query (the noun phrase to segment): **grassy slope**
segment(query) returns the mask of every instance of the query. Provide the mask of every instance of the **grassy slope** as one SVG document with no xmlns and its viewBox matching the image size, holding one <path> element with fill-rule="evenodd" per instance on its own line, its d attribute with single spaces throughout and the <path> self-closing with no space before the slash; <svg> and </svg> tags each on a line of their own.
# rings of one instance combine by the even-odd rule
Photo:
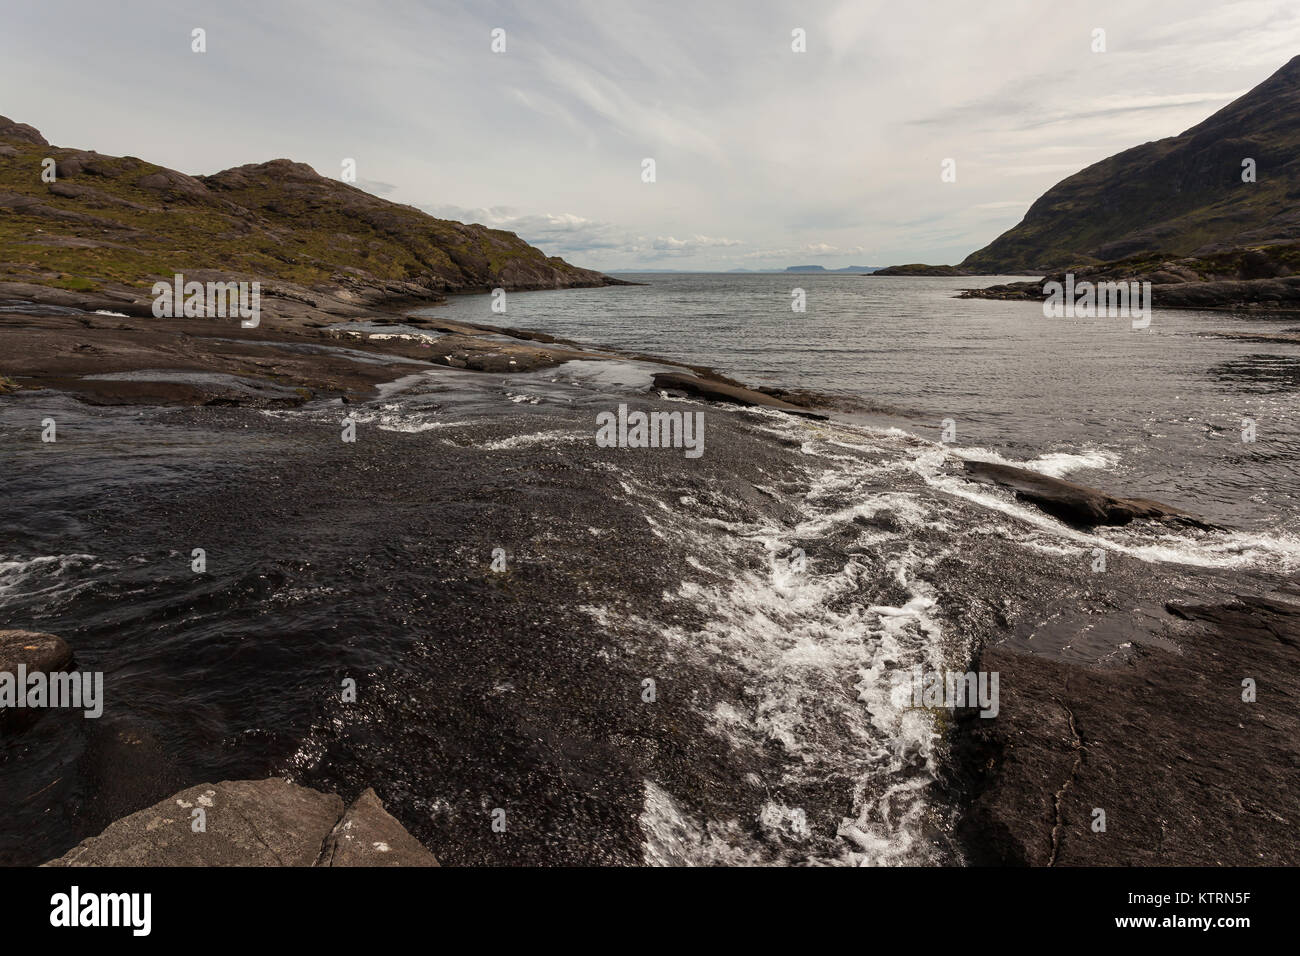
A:
<svg viewBox="0 0 1300 956">
<path fill-rule="evenodd" d="M 601 275 L 546 256 L 511 233 L 433 218 L 411 207 L 396 205 L 282 159 L 195 179 L 132 157 L 111 157 L 9 139 L 4 143 L 14 155 L 0 155 L 0 270 L 6 278 L 90 291 L 108 282 L 143 288 L 176 272 L 210 269 L 263 281 L 277 279 L 308 286 L 334 283 L 344 274 L 364 283 L 392 280 L 412 281 L 436 291 L 460 291 L 503 285 L 510 289 L 600 284 Z M 54 185 L 41 181 L 42 159 L 48 156 L 60 163 L 60 174 Z"/>
</svg>

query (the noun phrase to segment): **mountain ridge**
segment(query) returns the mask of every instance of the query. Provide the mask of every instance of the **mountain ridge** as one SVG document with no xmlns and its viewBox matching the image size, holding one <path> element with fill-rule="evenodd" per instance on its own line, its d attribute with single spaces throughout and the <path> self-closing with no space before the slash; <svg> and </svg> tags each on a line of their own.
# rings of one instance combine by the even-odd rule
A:
<svg viewBox="0 0 1300 956">
<path fill-rule="evenodd" d="M 287 158 L 249 164 L 202 176 L 193 176 L 130 156 L 118 157 L 82 149 L 51 146 L 35 127 L 0 116 L 0 274 L 15 282 L 85 293 L 146 291 L 156 279 L 170 280 L 175 273 L 214 273 L 273 285 L 290 297 L 374 306 L 387 302 L 437 301 L 449 294 L 502 288 L 513 291 L 625 284 L 620 280 L 549 257 L 511 232 L 438 219 L 414 207 L 392 203 Z M 53 182 L 48 181 L 48 160 L 53 160 Z"/>
<path fill-rule="evenodd" d="M 1056 184 L 1031 205 L 1022 222 L 964 259 L 957 267 L 970 273 L 1041 273 L 1144 255 L 1205 256 L 1236 246 L 1300 239 L 1300 63 L 1298 55 L 1257 86 L 1181 134 L 1135 146 L 1093 164 Z M 1254 160 L 1256 182 L 1243 181 L 1243 162 Z"/>
</svg>

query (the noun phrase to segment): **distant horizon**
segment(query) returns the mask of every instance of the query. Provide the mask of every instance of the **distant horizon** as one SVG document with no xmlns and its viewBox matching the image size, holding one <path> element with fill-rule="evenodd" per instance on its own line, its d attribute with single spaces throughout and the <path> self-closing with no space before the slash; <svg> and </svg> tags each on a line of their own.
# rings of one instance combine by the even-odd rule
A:
<svg viewBox="0 0 1300 956">
<path fill-rule="evenodd" d="M 627 267 L 609 271 L 613 273 L 639 273 L 726 274 L 748 273 L 757 274 L 796 274 L 800 275 L 841 274 L 849 272 L 885 269 L 884 265 L 852 266 L 837 268 L 818 266 L 819 271 L 801 272 L 797 270 L 811 268 L 805 265 L 795 267 L 745 268 L 741 267 L 723 268 L 675 268 L 653 267 Z"/>
</svg>

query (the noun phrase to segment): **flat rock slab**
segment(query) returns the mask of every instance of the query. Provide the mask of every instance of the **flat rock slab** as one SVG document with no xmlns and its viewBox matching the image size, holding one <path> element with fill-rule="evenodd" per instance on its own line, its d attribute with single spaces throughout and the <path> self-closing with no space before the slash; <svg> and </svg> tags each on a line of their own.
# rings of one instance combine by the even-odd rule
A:
<svg viewBox="0 0 1300 956">
<path fill-rule="evenodd" d="M 370 788 L 349 808 L 338 795 L 323 793 L 276 778 L 262 780 L 232 781 L 194 786 L 111 824 L 102 834 L 83 841 L 49 866 L 437 866 L 437 860 L 388 813 Z M 200 809 L 204 830 L 194 832 Z"/>
<path fill-rule="evenodd" d="M 1124 525 L 1136 519 L 1156 520 L 1164 523 L 1213 530 L 1222 530 L 1172 506 L 1146 499 L 1119 498 L 1089 487 L 1022 468 L 983 461 L 966 461 L 963 466 L 967 476 L 977 481 L 1000 485 L 1013 491 L 1020 497 L 1031 502 L 1047 513 L 1070 525 L 1086 528 L 1101 525 Z"/>
<path fill-rule="evenodd" d="M 1003 865 L 1147 866 L 1300 865 L 1300 688 L 1293 676 L 1300 672 L 1300 606 L 1268 598 L 1245 596 L 1223 603 L 1200 605 L 1168 604 L 1163 632 L 1134 647 L 1132 658 L 1116 666 L 1081 665 L 1022 652 L 1003 644 L 982 651 L 977 669 L 1000 672 L 1000 712 L 996 718 L 962 717 L 954 745 L 955 765 L 963 769 L 966 810 L 957 829 L 972 863 Z M 1255 700 L 1244 700 L 1243 679 L 1255 681 Z M 1098 809 L 1105 812 L 1105 830 L 1094 829 Z"/>
<path fill-rule="evenodd" d="M 654 374 L 654 387 L 658 389 L 675 389 L 704 398 L 748 406 L 772 408 L 791 414 L 814 419 L 825 420 L 827 415 L 791 404 L 761 392 L 740 386 L 710 380 L 682 373 L 671 372 Z"/>
</svg>

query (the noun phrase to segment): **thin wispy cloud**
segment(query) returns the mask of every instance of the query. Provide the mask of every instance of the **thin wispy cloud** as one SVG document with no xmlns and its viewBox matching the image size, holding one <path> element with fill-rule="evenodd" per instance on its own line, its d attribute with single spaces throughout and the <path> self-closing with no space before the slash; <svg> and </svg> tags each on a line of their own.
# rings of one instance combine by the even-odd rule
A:
<svg viewBox="0 0 1300 956">
<path fill-rule="evenodd" d="M 343 158 L 356 158 L 359 185 L 389 199 L 515 231 L 550 253 L 607 271 L 668 262 L 678 268 L 784 267 L 792 256 L 828 265 L 957 261 L 1017 222 L 1033 199 L 1063 177 L 1118 150 L 1185 130 L 1265 78 L 1300 49 L 1300 7 L 1289 0 L 1184 0 L 1170 19 L 1168 4 L 1127 0 L 1065 5 L 1006 0 L 973 6 L 961 0 L 905 5 L 857 0 L 718 4 L 594 2 L 543 4 L 496 0 L 470 6 L 432 0 L 396 0 L 381 9 L 339 0 L 277 4 L 235 0 L 219 8 L 162 0 L 99 7 L 51 0 L 10 11 L 0 45 L 5 114 L 37 126 L 54 142 L 136 155 L 196 174 L 285 155 L 337 176 Z M 190 30 L 208 30 L 208 53 L 190 53 Z M 506 52 L 491 51 L 492 29 L 506 30 Z M 939 179 L 944 159 L 956 161 L 956 183 Z M 656 182 L 640 178 L 644 158 L 656 160 Z M 790 48 L 794 29 L 805 31 L 806 53 Z M 1097 28 L 1105 29 L 1106 53 L 1090 49 Z"/>
</svg>

